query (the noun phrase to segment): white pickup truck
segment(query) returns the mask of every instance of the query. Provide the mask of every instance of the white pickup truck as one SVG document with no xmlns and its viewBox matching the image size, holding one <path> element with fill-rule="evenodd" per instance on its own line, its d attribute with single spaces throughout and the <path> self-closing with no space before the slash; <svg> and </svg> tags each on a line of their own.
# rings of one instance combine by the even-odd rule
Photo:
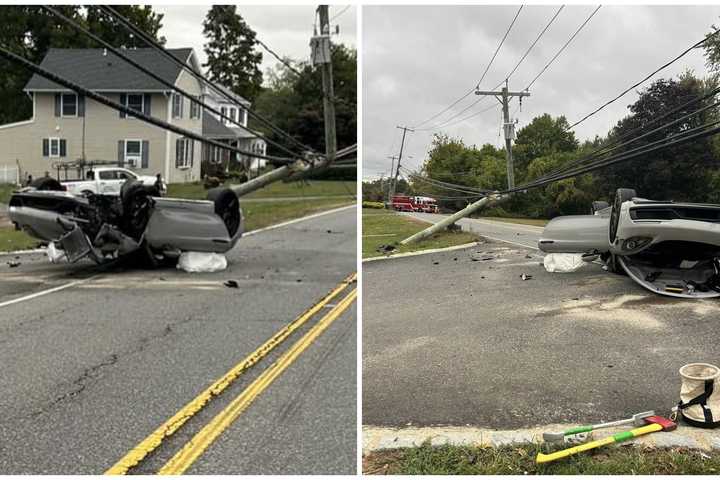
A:
<svg viewBox="0 0 720 480">
<path fill-rule="evenodd" d="M 156 182 L 156 178 L 152 176 L 145 176 L 139 175 L 127 169 L 116 167 L 109 167 L 103 168 L 99 167 L 85 172 L 85 179 L 77 180 L 66 180 L 59 182 L 71 193 L 75 195 L 84 195 L 89 193 L 98 194 L 119 194 L 122 185 L 126 180 L 136 179 L 141 181 L 147 185 L 151 185 Z M 163 196 L 167 189 L 166 185 L 163 181 L 163 187 L 161 193 Z"/>
</svg>

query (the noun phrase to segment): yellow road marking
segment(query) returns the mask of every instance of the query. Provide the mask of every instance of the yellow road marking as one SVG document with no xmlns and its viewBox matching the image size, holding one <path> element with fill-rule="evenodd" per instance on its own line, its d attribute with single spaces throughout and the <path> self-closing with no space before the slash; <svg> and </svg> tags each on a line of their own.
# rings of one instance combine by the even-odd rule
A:
<svg viewBox="0 0 720 480">
<path fill-rule="evenodd" d="M 357 297 L 357 287 L 344 298 L 300 339 L 265 371 L 249 386 L 199 432 L 156 473 L 163 475 L 180 475 L 186 471 L 212 443 L 215 439 L 219 437 L 260 394 L 296 360 L 298 356 L 320 336 L 353 302 Z"/>
<path fill-rule="evenodd" d="M 236 365 L 222 377 L 205 390 L 154 431 L 105 472 L 106 475 L 119 475 L 126 474 L 128 470 L 135 466 L 160 445 L 165 438 L 171 435 L 215 397 L 223 391 L 244 372 L 257 363 L 295 331 L 356 280 L 357 274 L 353 273 L 317 303 L 284 327 L 251 354 Z"/>
</svg>

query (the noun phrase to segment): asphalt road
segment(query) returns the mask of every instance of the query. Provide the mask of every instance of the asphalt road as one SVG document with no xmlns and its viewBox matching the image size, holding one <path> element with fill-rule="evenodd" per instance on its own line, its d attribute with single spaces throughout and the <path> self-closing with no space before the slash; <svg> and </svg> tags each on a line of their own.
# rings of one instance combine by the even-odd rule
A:
<svg viewBox="0 0 720 480">
<path fill-rule="evenodd" d="M 104 472 L 170 417 L 259 346 L 319 300 L 356 270 L 356 210 L 345 210 L 243 238 L 228 255 L 229 269 L 216 274 L 189 274 L 171 269 L 149 271 L 97 268 L 88 263 L 73 265 L 50 265 L 39 255 L 20 256 L 21 266 L 7 267 L 8 256 L 0 256 L 0 412 L 0 474 L 98 474 Z M 354 302 L 233 422 L 185 472 L 193 474 L 354 474 L 356 470 L 356 313 Z M 334 301 L 231 385 L 157 448 L 132 473 L 154 473 L 327 313 Z M 85 283 L 16 303 L 6 302 L 85 278 Z M 222 283 L 232 278 L 240 288 L 227 288 Z"/>
<path fill-rule="evenodd" d="M 646 291 L 626 277 L 608 273 L 592 263 L 573 273 L 547 273 L 541 265 L 542 252 L 514 244 L 493 241 L 463 250 L 365 263 L 363 269 L 363 425 L 394 426 L 468 425 L 496 429 L 522 428 L 557 423 L 583 423 L 621 418 L 650 409 L 667 412 L 679 399 L 680 378 L 677 372 L 682 365 L 693 362 L 720 363 L 718 354 L 720 306 L 716 300 L 685 300 L 659 296 Z M 505 224 L 487 226 L 491 236 L 534 246 L 532 227 Z M 487 225 L 485 221 L 464 221 L 480 234 Z M 523 282 L 522 273 L 533 277 Z"/>
</svg>

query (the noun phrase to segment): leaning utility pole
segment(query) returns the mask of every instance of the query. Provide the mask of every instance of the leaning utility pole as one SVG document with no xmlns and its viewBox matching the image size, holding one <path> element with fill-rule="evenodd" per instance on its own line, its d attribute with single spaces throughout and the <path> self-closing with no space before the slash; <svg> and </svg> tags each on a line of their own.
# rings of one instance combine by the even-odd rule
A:
<svg viewBox="0 0 720 480">
<path fill-rule="evenodd" d="M 401 164 L 401 162 L 406 134 L 408 131 L 413 132 L 415 131 L 405 126 L 397 126 L 396 128 L 403 130 L 403 132 L 399 154 L 397 160 L 397 165 L 392 180 L 390 188 L 390 193 L 388 197 L 388 204 L 392 203 L 392 198 L 395 194 L 397 179 L 399 175 L 399 171 Z"/>
<path fill-rule="evenodd" d="M 390 187 L 394 173 L 395 167 L 395 162 L 398 158 L 398 156 L 394 155 L 393 156 L 389 156 L 386 158 L 391 159 L 391 166 L 389 178 L 387 194 L 386 193 L 387 204 L 390 204 L 392 200 L 390 194 Z M 383 192 L 385 192 L 384 189 Z"/>
<path fill-rule="evenodd" d="M 335 117 L 334 94 L 333 77 L 331 57 L 330 39 L 329 9 L 328 5 L 320 5 L 317 10 L 319 14 L 320 24 L 320 33 L 319 37 L 314 37 L 319 44 L 320 55 L 315 58 L 313 63 L 321 63 L 322 73 L 323 101 L 326 152 L 326 156 L 329 162 L 333 161 L 337 150 Z"/>
<path fill-rule="evenodd" d="M 512 151 L 512 141 L 515 135 L 514 129 L 515 125 L 511 121 L 509 113 L 509 102 L 512 97 L 519 97 L 521 103 L 523 97 L 530 96 L 530 93 L 526 91 L 512 92 L 508 91 L 508 82 L 506 78 L 505 85 L 501 91 L 484 91 L 476 90 L 475 95 L 490 95 L 495 97 L 503 106 L 503 125 L 505 141 L 507 168 L 507 178 L 508 188 L 511 189 L 514 187 L 514 169 Z"/>
</svg>

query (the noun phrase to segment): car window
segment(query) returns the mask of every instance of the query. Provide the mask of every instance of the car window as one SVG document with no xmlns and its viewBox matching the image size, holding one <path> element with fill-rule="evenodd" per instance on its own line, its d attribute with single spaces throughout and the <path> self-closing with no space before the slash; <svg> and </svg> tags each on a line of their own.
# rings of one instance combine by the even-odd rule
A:
<svg viewBox="0 0 720 480">
<path fill-rule="evenodd" d="M 94 178 L 94 171 L 91 170 L 86 173 L 86 179 L 89 180 L 93 180 Z"/>
<path fill-rule="evenodd" d="M 122 171 L 118 171 L 117 174 L 118 179 L 125 180 L 131 179 L 134 178 L 132 175 L 127 172 Z"/>
<path fill-rule="evenodd" d="M 99 178 L 102 180 L 111 180 L 116 179 L 116 172 L 112 171 L 100 171 L 99 174 Z"/>
</svg>

